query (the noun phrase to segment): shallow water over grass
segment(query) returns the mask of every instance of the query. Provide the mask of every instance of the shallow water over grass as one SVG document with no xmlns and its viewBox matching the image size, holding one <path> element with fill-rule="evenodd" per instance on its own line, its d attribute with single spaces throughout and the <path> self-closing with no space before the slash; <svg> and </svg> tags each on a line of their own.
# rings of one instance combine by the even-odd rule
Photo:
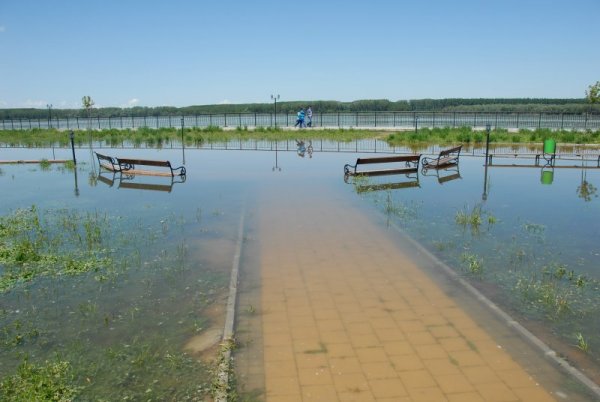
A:
<svg viewBox="0 0 600 402">
<path fill-rule="evenodd" d="M 548 340 L 581 361 L 597 361 L 600 354 L 600 323 L 596 318 L 600 310 L 600 245 L 600 200 L 595 189 L 600 185 L 600 170 L 489 167 L 486 177 L 482 158 L 462 156 L 458 171 L 422 172 L 411 178 L 394 176 L 344 183 L 342 166 L 365 154 L 351 153 L 353 143 L 342 145 L 346 152 L 302 153 L 283 145 L 277 151 L 183 150 L 102 149 L 109 155 L 171 160 L 176 167 L 185 162 L 188 173 L 184 183 L 173 182 L 170 178 L 140 177 L 129 179 L 100 172 L 88 149 L 77 149 L 77 173 L 59 166 L 21 165 L 0 165 L 1 215 L 11 218 L 19 208 L 30 212 L 33 205 L 40 221 L 39 244 L 46 245 L 38 254 L 68 256 L 76 263 L 88 261 L 70 252 L 81 249 L 97 264 L 86 268 L 58 271 L 67 264 L 59 258 L 35 275 L 10 282 L 1 293 L 0 371 L 3 377 L 13 375 L 26 359 L 31 364 L 45 367 L 54 362 L 67 362 L 69 369 L 62 376 L 82 396 L 109 399 L 121 396 L 159 400 L 201 398 L 210 391 L 211 366 L 183 349 L 189 339 L 218 324 L 219 318 L 209 311 L 212 305 L 223 303 L 242 205 L 247 202 L 249 216 L 262 207 L 254 202 L 264 196 L 277 201 L 279 193 L 291 184 L 305 199 L 318 202 L 321 194 L 313 189 L 327 185 L 334 198 L 353 199 L 364 212 L 376 209 L 502 305 L 533 322 Z M 70 159 L 70 150 L 17 149 L 1 159 Z M 0 270 L 3 276 L 8 272 L 8 262 L 3 262 Z M 32 230 L 22 235 L 35 243 Z"/>
</svg>

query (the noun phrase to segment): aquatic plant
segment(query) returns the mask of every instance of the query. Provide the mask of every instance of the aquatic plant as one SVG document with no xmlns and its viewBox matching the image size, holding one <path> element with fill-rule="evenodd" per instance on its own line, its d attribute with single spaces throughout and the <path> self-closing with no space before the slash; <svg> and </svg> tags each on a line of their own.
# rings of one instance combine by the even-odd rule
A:
<svg viewBox="0 0 600 402">
<path fill-rule="evenodd" d="M 39 164 L 41 169 L 42 170 L 46 170 L 46 171 L 51 169 L 51 164 L 48 160 L 48 159 L 43 158 L 45 159 L 40 160 Z"/>
<path fill-rule="evenodd" d="M 586 353 L 589 351 L 589 345 L 585 338 L 584 337 L 581 332 L 579 332 L 574 336 L 576 336 L 577 344 L 577 348 Z"/>
<path fill-rule="evenodd" d="M 483 271 L 483 260 L 479 258 L 474 254 L 468 253 L 464 253 L 461 255 L 461 259 L 466 265 L 468 271 L 472 274 L 480 275 Z"/>
<path fill-rule="evenodd" d="M 37 365 L 29 362 L 26 358 L 19 367 L 16 374 L 4 378 L 0 383 L 0 399 L 4 401 L 56 401 L 65 402 L 73 400 L 80 392 L 83 387 L 75 385 L 74 374 L 70 364 L 65 361 L 57 360 Z"/>
</svg>

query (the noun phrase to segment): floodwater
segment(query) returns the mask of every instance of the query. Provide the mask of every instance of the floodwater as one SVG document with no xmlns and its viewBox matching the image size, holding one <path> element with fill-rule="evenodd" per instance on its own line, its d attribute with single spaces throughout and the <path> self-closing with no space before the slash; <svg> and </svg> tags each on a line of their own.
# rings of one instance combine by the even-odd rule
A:
<svg viewBox="0 0 600 402">
<path fill-rule="evenodd" d="M 25 354 L 42 361 L 59 352 L 71 362 L 88 395 L 116 396 L 139 390 L 138 397 L 148 390 L 155 399 L 182 398 L 196 393 L 191 376 L 169 384 L 174 370 L 192 371 L 196 378 L 206 378 L 207 367 L 170 358 L 185 350 L 198 361 L 210 360 L 218 346 L 205 341 L 222 325 L 228 275 L 232 262 L 240 213 L 247 212 L 236 323 L 236 370 L 239 392 L 249 400 L 285 401 L 516 400 L 595 400 L 584 386 L 560 370 L 440 267 L 444 263 L 598 382 L 599 321 L 599 231 L 600 201 L 595 190 L 600 184 L 600 170 L 483 167 L 483 158 L 462 156 L 458 170 L 344 182 L 342 165 L 356 161 L 357 153 L 274 151 L 238 151 L 103 149 L 106 155 L 168 159 L 177 166 L 185 161 L 188 174 L 184 182 L 149 177 L 123 178 L 99 172 L 88 150 L 78 149 L 78 174 L 54 166 L 46 171 L 38 165 L 1 165 L 2 214 L 35 204 L 40 211 L 63 209 L 109 214 L 110 230 L 131 239 L 120 253 L 131 252 L 136 263 L 115 275 L 113 281 L 99 282 L 91 275 L 54 281 L 46 277 L 18 285 L 1 295 L 3 327 L 16 328 L 15 322 L 33 321 L 40 334 L 14 346 L 7 340 L 16 333 L 5 331 L 0 371 L 10 376 Z M 70 158 L 66 150 L 18 149 L 0 159 Z M 120 363 L 118 386 L 108 372 L 85 361 L 103 357 L 105 366 Z M 456 217 L 461 214 L 481 218 L 462 223 Z M 587 344 L 586 352 L 575 335 L 580 334 Z"/>
</svg>

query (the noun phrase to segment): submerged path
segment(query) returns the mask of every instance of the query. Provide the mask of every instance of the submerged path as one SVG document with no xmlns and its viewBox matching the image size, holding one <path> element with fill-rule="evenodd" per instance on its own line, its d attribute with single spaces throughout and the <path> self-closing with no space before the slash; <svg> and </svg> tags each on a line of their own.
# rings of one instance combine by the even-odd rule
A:
<svg viewBox="0 0 600 402">
<path fill-rule="evenodd" d="M 259 216 L 259 234 L 261 246 L 261 301 L 265 399 L 274 402 L 309 401 L 462 401 L 549 401 L 555 398 L 540 386 L 486 331 L 412 261 L 382 228 L 342 200 L 319 196 L 317 201 L 292 189 L 262 200 Z"/>
</svg>

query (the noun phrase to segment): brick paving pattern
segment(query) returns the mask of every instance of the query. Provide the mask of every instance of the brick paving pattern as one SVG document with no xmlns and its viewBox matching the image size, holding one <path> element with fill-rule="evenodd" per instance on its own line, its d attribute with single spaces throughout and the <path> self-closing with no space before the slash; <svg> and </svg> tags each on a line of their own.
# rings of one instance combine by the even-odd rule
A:
<svg viewBox="0 0 600 402">
<path fill-rule="evenodd" d="M 385 234 L 384 230 L 350 208 L 296 201 L 291 197 L 264 207 L 259 217 L 261 249 L 261 299 L 265 400 L 269 402 L 422 401 L 550 401 L 555 399 L 542 388 L 467 314 L 402 252 Z"/>
</svg>

